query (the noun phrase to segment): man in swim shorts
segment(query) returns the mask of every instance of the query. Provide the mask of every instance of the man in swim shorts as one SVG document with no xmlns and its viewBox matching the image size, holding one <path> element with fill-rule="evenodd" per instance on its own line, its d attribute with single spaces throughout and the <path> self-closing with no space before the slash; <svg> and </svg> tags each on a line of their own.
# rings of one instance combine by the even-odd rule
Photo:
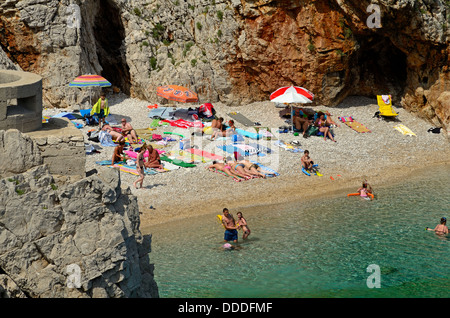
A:
<svg viewBox="0 0 450 318">
<path fill-rule="evenodd" d="M 224 208 L 223 211 L 222 223 L 225 228 L 224 239 L 225 242 L 232 241 L 236 244 L 238 240 L 238 236 L 237 227 L 235 221 L 233 217 L 229 212 L 227 208 Z"/>
</svg>

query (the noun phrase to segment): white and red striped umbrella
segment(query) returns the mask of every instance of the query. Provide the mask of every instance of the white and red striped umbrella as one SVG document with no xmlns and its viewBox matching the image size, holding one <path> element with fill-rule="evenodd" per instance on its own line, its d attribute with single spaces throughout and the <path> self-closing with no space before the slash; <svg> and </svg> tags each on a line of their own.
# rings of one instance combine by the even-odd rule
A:
<svg viewBox="0 0 450 318">
<path fill-rule="evenodd" d="M 310 103 L 313 101 L 314 95 L 313 93 L 304 88 L 295 86 L 290 86 L 286 87 L 282 87 L 278 89 L 270 95 L 270 101 L 277 103 Z"/>
</svg>

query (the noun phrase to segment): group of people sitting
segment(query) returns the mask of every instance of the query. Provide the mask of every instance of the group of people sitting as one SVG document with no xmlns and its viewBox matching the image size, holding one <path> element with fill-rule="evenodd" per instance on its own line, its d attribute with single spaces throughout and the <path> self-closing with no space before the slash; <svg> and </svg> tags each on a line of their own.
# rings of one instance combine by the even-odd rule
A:
<svg viewBox="0 0 450 318">
<path fill-rule="evenodd" d="M 293 124 L 296 130 L 303 131 L 303 137 L 305 138 L 309 137 L 307 133 L 310 126 L 314 126 L 318 128 L 318 131 L 324 135 L 324 141 L 328 137 L 334 142 L 336 142 L 332 133 L 330 129 L 332 125 L 339 127 L 339 124 L 333 121 L 329 112 L 323 113 L 325 112 L 310 112 L 305 109 L 301 108 L 294 108 L 292 115 Z"/>
<path fill-rule="evenodd" d="M 249 179 L 261 177 L 266 179 L 266 175 L 260 171 L 260 167 L 256 164 L 242 158 L 242 156 L 235 161 L 230 161 L 224 158 L 224 162 L 213 161 L 211 165 L 206 168 L 210 170 L 213 169 L 221 170 L 231 176 L 236 177 L 241 177 L 247 180 Z"/>
<path fill-rule="evenodd" d="M 224 124 L 224 120 L 223 117 L 218 117 L 220 118 L 214 119 L 212 120 L 211 125 L 212 132 L 211 136 L 211 140 L 213 140 L 218 137 L 225 137 L 230 136 L 236 133 L 236 128 L 233 120 L 229 120 L 228 125 Z"/>
</svg>

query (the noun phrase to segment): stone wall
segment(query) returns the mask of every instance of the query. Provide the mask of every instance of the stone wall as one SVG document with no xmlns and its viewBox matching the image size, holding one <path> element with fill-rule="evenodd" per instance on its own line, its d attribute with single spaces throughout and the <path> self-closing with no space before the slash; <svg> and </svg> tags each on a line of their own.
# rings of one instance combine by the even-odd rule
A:
<svg viewBox="0 0 450 318">
<path fill-rule="evenodd" d="M 66 118 L 51 118 L 48 123 L 44 125 L 42 129 L 25 134 L 34 140 L 39 151 L 43 163 L 48 165 L 50 173 L 57 175 L 85 177 L 85 151 L 83 133 L 78 129 Z"/>
</svg>

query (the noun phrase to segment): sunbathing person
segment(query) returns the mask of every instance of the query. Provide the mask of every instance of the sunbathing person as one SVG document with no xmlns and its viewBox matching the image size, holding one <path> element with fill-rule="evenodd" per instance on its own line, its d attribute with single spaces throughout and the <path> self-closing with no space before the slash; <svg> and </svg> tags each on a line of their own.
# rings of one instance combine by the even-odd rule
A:
<svg viewBox="0 0 450 318">
<path fill-rule="evenodd" d="M 119 145 L 115 147 L 112 158 L 112 165 L 114 165 L 114 163 L 124 161 L 127 159 L 127 156 L 123 153 L 125 142 L 126 141 L 123 140 L 119 141 Z"/>
<path fill-rule="evenodd" d="M 324 135 L 324 139 L 326 142 L 327 136 L 334 142 L 336 142 L 333 137 L 330 130 L 329 126 L 326 121 L 325 119 L 325 115 L 323 112 L 319 112 L 318 115 L 318 117 L 315 122 L 314 125 L 318 127 L 320 132 L 322 132 Z"/>
<path fill-rule="evenodd" d="M 238 176 L 242 177 L 246 179 L 250 179 L 253 178 L 253 175 L 248 172 L 245 171 L 245 165 L 241 163 L 235 162 L 234 163 L 233 161 L 228 163 L 231 168 L 232 173 Z"/>
<path fill-rule="evenodd" d="M 122 131 L 122 135 L 125 137 L 127 137 L 130 143 L 136 143 L 138 142 L 138 138 L 136 132 L 130 123 L 129 124 L 125 118 L 122 118 L 121 122 L 122 128 L 121 126 Z"/>
<path fill-rule="evenodd" d="M 248 173 L 254 176 L 258 176 L 264 178 L 266 178 L 266 175 L 257 170 L 261 168 L 258 165 L 251 162 L 247 160 L 239 160 L 238 162 L 244 165 L 244 170 Z M 242 157 L 238 158 L 241 159 L 242 159 Z"/>
<path fill-rule="evenodd" d="M 331 114 L 327 111 L 325 112 L 326 116 L 325 117 L 326 121 L 329 126 L 334 125 L 338 127 L 340 127 L 340 125 L 334 121 L 333 120 L 331 117 Z"/>
<path fill-rule="evenodd" d="M 125 140 L 124 136 L 120 133 L 116 131 L 108 124 L 104 124 L 101 130 L 108 132 L 111 136 L 114 141 L 120 142 L 121 140 Z"/>
<path fill-rule="evenodd" d="M 156 149 L 154 149 L 151 145 L 147 145 L 147 150 L 148 148 L 149 155 L 147 159 L 147 162 L 144 163 L 144 166 L 148 168 L 157 168 L 162 169 L 164 168 L 162 164 L 161 165 L 161 160 L 159 154 Z"/>
<path fill-rule="evenodd" d="M 231 171 L 231 166 L 225 163 L 221 163 L 217 161 L 213 161 L 211 165 L 206 168 L 210 170 L 213 169 L 215 169 L 220 170 L 224 172 L 225 172 L 231 176 L 235 176 L 234 175 Z"/>
</svg>

